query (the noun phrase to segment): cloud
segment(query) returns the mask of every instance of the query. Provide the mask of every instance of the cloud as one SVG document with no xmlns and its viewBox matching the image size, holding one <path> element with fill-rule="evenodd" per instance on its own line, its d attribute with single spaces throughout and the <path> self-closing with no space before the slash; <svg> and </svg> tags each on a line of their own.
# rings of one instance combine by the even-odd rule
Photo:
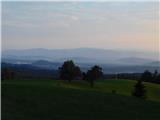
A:
<svg viewBox="0 0 160 120">
<path fill-rule="evenodd" d="M 79 18 L 75 16 L 71 16 L 71 19 L 75 21 L 79 20 Z"/>
<path fill-rule="evenodd" d="M 23 44 L 16 47 L 21 46 L 26 47 L 27 42 L 33 42 L 35 43 L 33 47 L 43 46 L 44 44 L 55 47 L 57 45 L 64 49 L 66 46 L 75 47 L 79 47 L 80 44 L 75 43 L 81 43 L 81 45 L 90 46 L 92 42 L 99 47 L 105 48 L 126 47 L 125 45 L 132 48 L 133 46 L 128 44 L 133 36 L 136 40 L 140 40 L 142 44 L 145 40 L 146 37 L 149 42 L 153 40 L 152 36 L 157 35 L 158 31 L 158 11 L 156 3 L 151 4 L 146 2 L 139 3 L 135 2 L 134 3 L 126 2 L 106 2 L 102 3 L 92 2 L 30 2 L 26 3 L 20 2 L 9 2 L 3 3 L 2 12 L 2 33 L 5 39 L 2 40 L 7 44 L 16 43 Z M 141 45 L 139 46 L 151 50 L 153 46 L 147 47 Z M 122 36 L 120 41 L 120 36 Z M 120 45 L 119 43 L 123 43 Z M 131 42 L 134 43 L 134 41 Z"/>
</svg>

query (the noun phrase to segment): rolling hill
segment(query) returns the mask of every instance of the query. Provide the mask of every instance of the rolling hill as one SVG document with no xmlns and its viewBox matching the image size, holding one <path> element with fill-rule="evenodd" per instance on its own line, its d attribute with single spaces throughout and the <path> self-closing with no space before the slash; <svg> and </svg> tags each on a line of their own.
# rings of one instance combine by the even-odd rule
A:
<svg viewBox="0 0 160 120">
<path fill-rule="evenodd" d="M 36 119 L 41 120 L 52 120 L 50 119 L 59 120 L 91 120 L 89 119 L 96 120 L 107 120 L 105 119 L 114 120 L 159 120 L 160 116 L 160 105 L 159 90 L 159 85 L 150 84 L 146 84 L 148 88 L 149 99 L 154 101 L 147 100 L 143 100 L 132 97 L 128 97 L 128 96 L 132 90 L 133 84 L 134 86 L 134 81 L 125 81 L 121 80 L 117 81 L 112 80 L 106 81 L 99 81 L 96 87 L 92 89 L 86 84 L 82 82 L 82 83 L 73 82 L 72 84 L 67 84 L 69 83 L 63 81 L 43 80 L 10 80 L 8 81 L 2 81 L 2 106 L 1 110 L 2 114 L 2 120 L 14 120 L 12 119 L 21 120 L 29 120 L 27 119 L 34 120 Z M 116 90 L 116 94 L 111 93 L 112 89 Z"/>
</svg>

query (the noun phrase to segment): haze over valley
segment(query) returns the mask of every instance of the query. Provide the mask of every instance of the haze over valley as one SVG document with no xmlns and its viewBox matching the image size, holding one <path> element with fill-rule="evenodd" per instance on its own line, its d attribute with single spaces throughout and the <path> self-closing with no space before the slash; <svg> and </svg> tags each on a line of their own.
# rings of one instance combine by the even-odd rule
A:
<svg viewBox="0 0 160 120">
<path fill-rule="evenodd" d="M 16 64 L 30 64 L 37 67 L 48 69 L 58 69 L 58 68 L 64 61 L 68 60 L 72 60 L 82 68 L 82 69 L 87 70 L 88 68 L 94 64 L 101 65 L 104 70 L 106 73 L 125 72 L 142 72 L 146 69 L 153 71 L 156 69 L 160 70 L 159 69 L 160 65 L 160 61 L 158 61 L 158 53 L 148 52 L 149 53 L 144 52 L 126 51 L 111 50 L 92 48 L 87 48 L 67 49 L 48 49 L 36 48 L 38 49 L 33 49 L 15 50 L 11 50 L 3 51 L 2 56 L 2 62 Z"/>
</svg>

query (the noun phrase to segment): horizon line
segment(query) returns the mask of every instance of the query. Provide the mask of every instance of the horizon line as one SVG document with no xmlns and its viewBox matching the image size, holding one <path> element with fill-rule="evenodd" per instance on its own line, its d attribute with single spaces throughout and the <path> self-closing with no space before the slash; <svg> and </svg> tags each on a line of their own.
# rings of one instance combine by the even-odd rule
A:
<svg viewBox="0 0 160 120">
<path fill-rule="evenodd" d="M 121 51 L 138 52 L 148 52 L 155 53 L 159 53 L 159 51 L 151 51 L 139 49 L 124 49 L 118 48 L 114 49 L 108 48 L 109 49 L 105 48 L 107 49 L 103 48 L 91 47 L 83 47 L 69 48 L 48 48 L 37 47 L 33 48 L 25 48 L 13 49 L 15 48 L 9 49 L 5 49 L 1 48 L 1 52 L 6 51 L 18 50 L 16 51 L 21 50 L 34 50 L 38 49 L 41 50 L 39 49 L 44 50 L 68 50 L 83 49 L 90 49 L 103 50 L 118 51 L 120 50 Z"/>
</svg>

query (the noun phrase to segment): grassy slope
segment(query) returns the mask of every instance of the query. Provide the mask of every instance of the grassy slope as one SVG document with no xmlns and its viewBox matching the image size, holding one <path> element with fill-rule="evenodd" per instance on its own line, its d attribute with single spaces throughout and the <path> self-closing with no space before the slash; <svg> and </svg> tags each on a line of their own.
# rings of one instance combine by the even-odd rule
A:
<svg viewBox="0 0 160 120">
<path fill-rule="evenodd" d="M 133 85 L 133 81 L 102 81 L 98 82 L 94 89 L 89 88 L 88 84 L 75 82 L 70 85 L 70 84 L 60 81 L 38 81 L 6 81 L 2 82 L 2 120 L 160 120 L 160 102 L 155 102 L 140 100 L 132 97 L 128 97 L 124 96 L 111 94 L 106 92 L 110 92 L 113 88 L 117 90 L 117 92 L 125 95 L 129 95 L 129 91 L 133 88 L 128 87 Z M 158 92 L 159 85 L 147 84 L 147 87 L 151 90 L 150 97 L 155 98 L 152 100 L 159 100 L 159 96 L 153 92 Z M 68 89 L 70 88 L 77 88 L 75 89 Z M 98 92 L 102 90 L 104 92 Z"/>
<path fill-rule="evenodd" d="M 72 84 L 68 84 L 63 82 L 60 83 L 60 85 L 67 88 L 71 88 L 85 90 L 90 90 L 99 91 L 103 92 L 112 93 L 112 90 L 115 90 L 117 94 L 129 96 L 131 96 L 132 92 L 134 88 L 134 86 L 136 83 L 136 81 L 130 80 L 99 80 L 101 81 L 97 81 L 94 88 L 91 89 L 88 84 L 87 84 L 84 82 L 72 82 Z M 158 101 L 160 102 L 160 85 L 156 84 L 148 83 L 144 83 L 146 87 L 147 93 L 147 100 Z"/>
</svg>

